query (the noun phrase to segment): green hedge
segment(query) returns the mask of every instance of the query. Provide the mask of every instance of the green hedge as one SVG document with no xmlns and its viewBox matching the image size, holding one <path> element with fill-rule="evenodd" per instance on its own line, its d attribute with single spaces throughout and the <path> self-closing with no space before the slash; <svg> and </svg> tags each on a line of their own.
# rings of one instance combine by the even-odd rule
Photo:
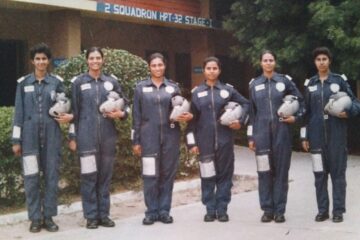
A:
<svg viewBox="0 0 360 240">
<path fill-rule="evenodd" d="M 13 108 L 0 108 L 0 183 L 0 212 L 8 207 L 20 206 L 24 204 L 24 200 L 23 181 L 21 175 L 21 170 L 20 159 L 14 158 L 11 149 L 11 121 L 13 113 Z M 139 189 L 141 185 L 140 159 L 132 155 L 132 146 L 130 138 L 131 128 L 131 116 L 126 120 L 117 122 L 117 127 L 119 134 L 117 145 L 117 156 L 114 167 L 112 186 L 117 189 Z M 147 63 L 142 59 L 123 50 L 108 49 L 104 49 L 105 61 L 103 71 L 107 74 L 114 74 L 119 80 L 124 92 L 131 102 L 133 98 L 133 90 L 136 82 L 148 76 L 148 70 Z M 59 186 L 60 186 L 60 203 L 69 203 L 74 195 L 78 195 L 80 188 L 80 166 L 76 154 L 70 152 L 67 146 L 67 137 L 68 125 L 62 125 L 63 134 L 62 161 Z M 63 76 L 68 95 L 70 92 L 70 80 L 75 76 L 87 71 L 87 67 L 84 53 L 70 59 L 64 64 L 55 69 L 53 73 Z M 180 165 L 178 173 L 178 177 L 184 177 L 197 172 L 197 164 L 188 153 L 184 144 L 181 144 L 181 150 Z"/>
</svg>

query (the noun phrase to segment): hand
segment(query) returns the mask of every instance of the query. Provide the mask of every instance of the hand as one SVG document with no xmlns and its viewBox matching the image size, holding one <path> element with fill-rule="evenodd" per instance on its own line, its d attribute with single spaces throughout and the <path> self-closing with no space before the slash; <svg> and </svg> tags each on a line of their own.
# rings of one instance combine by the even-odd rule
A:
<svg viewBox="0 0 360 240">
<path fill-rule="evenodd" d="M 114 110 L 116 111 L 108 112 L 107 112 L 104 114 L 106 118 L 107 117 L 113 119 L 119 119 L 124 117 L 125 115 L 124 111 L 118 110 Z"/>
<path fill-rule="evenodd" d="M 12 146 L 12 150 L 15 156 L 17 157 L 21 156 L 22 152 L 22 149 L 20 144 L 15 144 Z"/>
<path fill-rule="evenodd" d="M 73 119 L 73 114 L 63 113 L 60 114 L 56 117 L 54 118 L 57 122 L 61 124 L 68 123 Z"/>
<path fill-rule="evenodd" d="M 200 154 L 199 149 L 197 146 L 192 147 L 189 151 L 190 153 L 198 155 Z"/>
<path fill-rule="evenodd" d="M 250 150 L 255 151 L 256 150 L 255 143 L 254 141 L 249 141 L 248 144 Z"/>
<path fill-rule="evenodd" d="M 191 120 L 192 120 L 193 116 L 193 114 L 188 112 L 184 112 L 186 113 L 183 113 L 176 118 L 176 121 L 181 122 L 187 122 Z"/>
<path fill-rule="evenodd" d="M 295 117 L 293 116 L 289 116 L 287 117 L 281 116 L 281 118 L 280 122 L 282 122 L 286 123 L 291 124 L 295 122 Z"/>
<path fill-rule="evenodd" d="M 340 118 L 347 119 L 348 117 L 347 111 L 346 113 L 345 111 L 338 114 L 339 119 Z"/>
<path fill-rule="evenodd" d="M 142 150 L 141 145 L 138 144 L 133 146 L 133 151 L 134 155 L 135 155 L 139 157 L 141 156 L 142 152 Z"/>
<path fill-rule="evenodd" d="M 309 141 L 305 140 L 303 141 L 302 142 L 302 147 L 304 151 L 308 152 L 309 150 Z"/>
<path fill-rule="evenodd" d="M 70 140 L 68 144 L 69 149 L 74 152 L 75 152 L 77 148 L 77 144 L 75 140 Z"/>
<path fill-rule="evenodd" d="M 239 120 L 234 120 L 236 121 L 231 122 L 229 126 L 229 128 L 233 129 L 234 130 L 239 130 L 241 128 L 241 124 Z"/>
</svg>

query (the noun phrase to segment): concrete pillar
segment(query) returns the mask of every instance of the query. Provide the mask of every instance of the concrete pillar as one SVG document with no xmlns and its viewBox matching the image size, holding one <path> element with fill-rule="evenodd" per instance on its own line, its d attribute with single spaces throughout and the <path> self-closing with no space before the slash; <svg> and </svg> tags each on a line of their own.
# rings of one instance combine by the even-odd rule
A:
<svg viewBox="0 0 360 240">
<path fill-rule="evenodd" d="M 58 11 L 50 13 L 50 45 L 52 49 L 53 53 L 53 58 L 68 58 L 77 55 L 81 52 L 81 17 L 80 12 L 76 11 L 65 10 L 63 11 Z"/>
<path fill-rule="evenodd" d="M 202 68 L 203 61 L 206 57 L 214 55 L 214 43 L 211 37 L 211 30 L 207 30 L 203 29 L 205 30 L 194 30 L 191 34 L 191 67 L 192 87 L 193 87 L 197 85 L 204 80 L 203 74 L 200 71 Z"/>
</svg>

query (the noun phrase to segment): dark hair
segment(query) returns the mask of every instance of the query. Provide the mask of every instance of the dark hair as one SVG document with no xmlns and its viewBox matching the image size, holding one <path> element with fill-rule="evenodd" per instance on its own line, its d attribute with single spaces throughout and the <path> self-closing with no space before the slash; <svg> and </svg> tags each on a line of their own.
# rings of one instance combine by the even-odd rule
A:
<svg viewBox="0 0 360 240">
<path fill-rule="evenodd" d="M 322 46 L 323 47 L 318 47 L 313 50 L 312 54 L 313 56 L 314 61 L 315 59 L 318 55 L 322 54 L 326 55 L 329 59 L 330 60 L 332 60 L 332 54 L 330 50 L 326 47 Z"/>
<path fill-rule="evenodd" d="M 149 66 L 150 65 L 151 61 L 157 58 L 161 59 L 165 66 L 167 63 L 166 59 L 163 54 L 156 52 L 154 53 L 153 53 L 147 58 L 147 62 Z"/>
<path fill-rule="evenodd" d="M 93 46 L 86 50 L 86 59 L 88 59 L 88 58 L 90 54 L 90 53 L 95 52 L 99 52 L 102 58 L 104 57 L 104 55 L 101 48 L 99 47 Z"/>
<path fill-rule="evenodd" d="M 263 50 L 261 53 L 260 57 L 260 61 L 262 61 L 262 59 L 265 54 L 269 54 L 273 56 L 275 61 L 276 61 L 277 57 L 275 53 L 273 51 L 269 50 Z"/>
<path fill-rule="evenodd" d="M 40 43 L 38 44 L 37 44 L 30 49 L 30 57 L 33 61 L 34 59 L 36 54 L 41 53 L 45 54 L 49 60 L 50 58 L 51 60 L 52 53 L 51 55 L 51 51 L 48 45 L 44 43 Z"/>
<path fill-rule="evenodd" d="M 205 68 L 207 64 L 207 63 L 212 62 L 216 62 L 220 70 L 221 70 L 222 66 L 221 62 L 220 61 L 217 57 L 213 56 L 212 56 L 205 58 L 203 62 L 203 68 Z"/>
</svg>

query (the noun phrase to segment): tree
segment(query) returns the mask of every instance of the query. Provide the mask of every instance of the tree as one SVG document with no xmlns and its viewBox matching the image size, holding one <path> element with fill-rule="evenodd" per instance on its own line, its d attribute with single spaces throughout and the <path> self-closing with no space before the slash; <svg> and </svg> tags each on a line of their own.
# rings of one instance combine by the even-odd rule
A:
<svg viewBox="0 0 360 240">
<path fill-rule="evenodd" d="M 259 56 L 262 50 L 267 49 L 273 50 L 277 55 L 277 61 L 283 72 L 289 73 L 299 80 L 309 77 L 315 72 L 311 52 L 315 47 L 323 45 L 327 46 L 331 49 L 335 56 L 332 67 L 335 72 L 344 72 L 352 79 L 360 79 L 360 59 L 358 58 L 360 51 L 360 15 L 358 14 L 360 10 L 360 1 L 342 0 L 317 0 L 313 1 L 307 0 L 300 1 L 292 0 L 243 0 L 232 3 L 231 12 L 226 18 L 223 24 L 225 29 L 232 32 L 234 36 L 239 42 L 237 45 L 232 47 L 233 52 L 239 59 L 250 61 L 254 66 L 258 66 L 259 62 Z"/>
</svg>

